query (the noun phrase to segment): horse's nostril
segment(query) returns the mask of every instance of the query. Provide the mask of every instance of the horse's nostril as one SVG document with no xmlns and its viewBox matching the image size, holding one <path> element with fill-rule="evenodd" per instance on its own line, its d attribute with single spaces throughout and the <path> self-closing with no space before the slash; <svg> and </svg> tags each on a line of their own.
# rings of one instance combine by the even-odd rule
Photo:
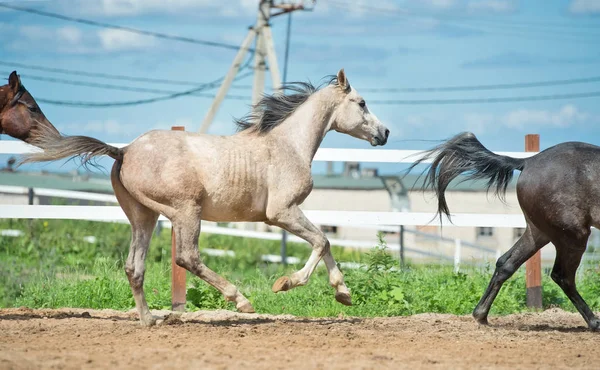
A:
<svg viewBox="0 0 600 370">
<path fill-rule="evenodd" d="M 389 129 L 386 129 L 385 132 L 385 138 L 387 139 L 389 137 L 389 133 L 390 133 Z"/>
</svg>

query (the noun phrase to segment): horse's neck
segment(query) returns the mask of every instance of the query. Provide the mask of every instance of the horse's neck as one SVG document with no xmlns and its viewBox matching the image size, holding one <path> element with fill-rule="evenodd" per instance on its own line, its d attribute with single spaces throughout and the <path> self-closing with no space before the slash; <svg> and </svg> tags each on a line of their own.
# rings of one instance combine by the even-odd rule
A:
<svg viewBox="0 0 600 370">
<path fill-rule="evenodd" d="M 280 140 L 294 148 L 301 158 L 305 159 L 308 163 L 312 162 L 314 156 L 326 134 L 330 128 L 330 120 L 336 105 L 331 99 L 335 97 L 326 95 L 331 93 L 325 90 L 320 90 L 310 97 L 308 101 L 297 109 L 294 113 L 279 126 L 273 130 L 273 135 L 280 135 Z"/>
</svg>

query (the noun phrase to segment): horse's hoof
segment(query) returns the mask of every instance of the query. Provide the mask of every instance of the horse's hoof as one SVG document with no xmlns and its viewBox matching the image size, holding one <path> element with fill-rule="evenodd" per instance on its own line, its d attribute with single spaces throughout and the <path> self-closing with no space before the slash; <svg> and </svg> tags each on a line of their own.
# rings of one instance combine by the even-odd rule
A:
<svg viewBox="0 0 600 370">
<path fill-rule="evenodd" d="M 485 317 L 479 318 L 475 316 L 474 317 L 474 318 L 478 324 L 484 326 L 488 326 L 489 324 L 487 316 Z"/>
<path fill-rule="evenodd" d="M 242 302 L 237 305 L 236 306 L 237 311 L 238 309 L 238 312 L 245 313 L 255 313 L 255 311 L 252 305 L 249 301 L 245 301 L 247 302 Z"/>
<path fill-rule="evenodd" d="M 589 324 L 589 328 L 593 331 L 600 331 L 600 319 L 596 318 L 597 319 L 592 319 Z"/>
<path fill-rule="evenodd" d="M 272 287 L 272 291 L 276 293 L 282 291 L 287 291 L 291 289 L 292 288 L 292 284 L 291 279 L 286 276 L 282 276 L 284 277 L 281 277 L 274 283 Z"/>
<path fill-rule="evenodd" d="M 348 306 L 352 306 L 351 297 L 349 293 L 336 292 L 335 297 L 336 301 L 337 301 L 342 304 Z"/>
<path fill-rule="evenodd" d="M 140 319 L 141 326 L 146 327 L 148 328 L 156 325 L 156 318 L 153 316 L 148 316 L 150 317 L 142 318 Z"/>
</svg>

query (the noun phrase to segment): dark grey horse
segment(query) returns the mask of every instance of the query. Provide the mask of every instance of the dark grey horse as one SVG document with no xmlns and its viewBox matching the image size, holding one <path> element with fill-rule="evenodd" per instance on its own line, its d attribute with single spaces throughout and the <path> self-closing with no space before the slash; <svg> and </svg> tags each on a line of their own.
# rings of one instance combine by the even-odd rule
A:
<svg viewBox="0 0 600 370">
<path fill-rule="evenodd" d="M 440 145 L 425 152 L 424 156 L 410 166 L 409 171 L 426 159 L 432 158 L 432 163 L 426 172 L 425 187 L 434 190 L 438 199 L 438 215 L 446 214 L 450 220 L 450 213 L 444 193 L 451 181 L 461 174 L 466 173 L 466 179 L 488 179 L 488 190 L 493 187 L 496 194 L 502 199 L 515 170 L 522 171 L 517 183 L 517 197 L 527 223 L 526 231 L 510 250 L 498 259 L 495 271 L 487 289 L 473 312 L 474 317 L 480 324 L 487 324 L 489 310 L 503 283 L 513 275 L 517 269 L 540 249 L 552 241 L 556 248 L 556 257 L 551 277 L 560 287 L 578 310 L 592 330 L 600 330 L 600 322 L 576 289 L 575 278 L 592 226 L 600 228 L 600 147 L 580 142 L 566 142 L 551 147 L 529 158 L 520 159 L 495 154 L 484 147 L 472 133 L 461 133 Z"/>
</svg>

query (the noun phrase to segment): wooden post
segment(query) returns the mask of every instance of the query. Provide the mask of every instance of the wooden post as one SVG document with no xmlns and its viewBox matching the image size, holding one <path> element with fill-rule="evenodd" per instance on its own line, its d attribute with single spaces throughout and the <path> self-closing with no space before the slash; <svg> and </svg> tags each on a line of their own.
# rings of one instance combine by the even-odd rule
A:
<svg viewBox="0 0 600 370">
<path fill-rule="evenodd" d="M 176 238 L 174 230 L 174 225 L 172 225 L 171 234 L 172 232 L 172 246 L 171 250 L 172 256 L 171 260 L 172 264 L 172 311 L 184 311 L 186 302 L 186 270 L 176 264 Z M 172 126 L 171 130 L 185 131 L 184 126 Z"/>
<path fill-rule="evenodd" d="M 526 261 L 526 303 L 528 308 L 542 309 L 542 297 L 541 274 L 541 251 L 538 250 L 530 259 Z M 529 134 L 525 136 L 525 152 L 539 152 L 540 148 L 539 139 L 539 134 Z"/>
</svg>

